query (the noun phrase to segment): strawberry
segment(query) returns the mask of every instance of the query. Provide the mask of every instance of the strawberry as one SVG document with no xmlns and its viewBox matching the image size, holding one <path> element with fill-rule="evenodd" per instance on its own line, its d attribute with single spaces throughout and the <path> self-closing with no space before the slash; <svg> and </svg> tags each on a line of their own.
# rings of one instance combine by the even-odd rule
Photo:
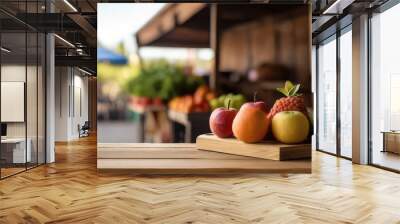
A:
<svg viewBox="0 0 400 224">
<path fill-rule="evenodd" d="M 268 115 L 268 118 L 272 120 L 273 116 L 280 112 L 285 111 L 298 111 L 302 112 L 308 117 L 304 101 L 304 98 L 298 92 L 300 88 L 300 84 L 295 85 L 291 82 L 286 80 L 284 88 L 277 88 L 277 92 L 278 91 L 286 96 L 277 100 L 274 104 Z"/>
</svg>

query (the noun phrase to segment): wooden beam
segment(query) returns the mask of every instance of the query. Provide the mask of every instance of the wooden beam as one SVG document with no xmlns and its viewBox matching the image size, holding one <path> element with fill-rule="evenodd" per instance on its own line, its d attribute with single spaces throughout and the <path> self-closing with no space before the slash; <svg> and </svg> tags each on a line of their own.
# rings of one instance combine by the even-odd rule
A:
<svg viewBox="0 0 400 224">
<path fill-rule="evenodd" d="M 206 3 L 187 3 L 185 4 L 169 4 L 166 6 L 146 24 L 136 33 L 136 37 L 138 41 L 139 46 L 144 46 L 151 45 L 158 40 L 164 35 L 169 33 L 173 30 L 178 26 L 183 24 L 205 7 L 206 7 Z"/>
<path fill-rule="evenodd" d="M 211 49 L 213 50 L 214 54 L 213 65 L 210 76 L 210 82 L 209 84 L 211 89 L 216 90 L 217 86 L 217 78 L 219 70 L 220 58 L 220 34 L 221 30 L 220 23 L 219 7 L 217 3 L 213 3 L 210 7 L 210 41 Z"/>
<path fill-rule="evenodd" d="M 80 14 L 75 14 L 75 13 L 73 14 L 68 14 L 67 16 L 71 19 L 78 25 L 92 38 L 88 38 L 90 39 L 96 39 L 97 35 L 97 31 L 87 20 L 87 19 Z M 94 42 L 93 40 L 92 42 Z"/>
<path fill-rule="evenodd" d="M 210 48 L 209 39 L 209 31 L 199 30 L 183 26 L 181 27 L 177 27 L 171 32 L 165 34 L 161 37 L 155 41 L 145 46 L 171 47 L 192 48 Z M 137 44 L 140 46 L 140 43 Z"/>
<path fill-rule="evenodd" d="M 136 42 L 137 50 L 136 48 L 136 53 L 138 57 L 139 67 L 141 70 L 143 67 L 143 59 L 141 54 L 140 51 L 141 48 L 140 47 L 139 40 L 136 38 L 135 37 Z"/>
</svg>

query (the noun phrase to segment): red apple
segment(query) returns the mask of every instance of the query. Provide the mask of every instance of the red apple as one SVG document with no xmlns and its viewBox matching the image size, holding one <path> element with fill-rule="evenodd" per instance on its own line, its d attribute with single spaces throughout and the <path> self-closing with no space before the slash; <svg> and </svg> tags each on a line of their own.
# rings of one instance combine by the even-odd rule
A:
<svg viewBox="0 0 400 224">
<path fill-rule="evenodd" d="M 209 122 L 210 128 L 212 132 L 216 135 L 221 138 L 225 138 L 230 137 L 233 135 L 232 128 L 232 124 L 235 117 L 237 113 L 237 110 L 233 108 L 218 108 L 213 111 L 210 117 Z"/>
</svg>

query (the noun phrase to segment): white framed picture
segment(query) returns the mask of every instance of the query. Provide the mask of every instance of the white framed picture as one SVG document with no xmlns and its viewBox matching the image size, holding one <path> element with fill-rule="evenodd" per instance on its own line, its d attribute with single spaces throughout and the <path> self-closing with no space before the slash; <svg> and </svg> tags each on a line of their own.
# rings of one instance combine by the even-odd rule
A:
<svg viewBox="0 0 400 224">
<path fill-rule="evenodd" d="M 1 122 L 24 122 L 24 117 L 25 87 L 25 82 L 1 82 Z"/>
</svg>

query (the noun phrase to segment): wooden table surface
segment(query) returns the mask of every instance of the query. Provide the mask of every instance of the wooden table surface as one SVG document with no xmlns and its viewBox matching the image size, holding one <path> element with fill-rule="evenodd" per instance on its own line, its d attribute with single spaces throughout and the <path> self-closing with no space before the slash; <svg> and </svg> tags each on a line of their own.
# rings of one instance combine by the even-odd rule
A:
<svg viewBox="0 0 400 224">
<path fill-rule="evenodd" d="M 126 223 L 159 224 L 207 223 L 218 224 L 278 223 L 282 224 L 313 223 L 335 224 L 344 223 L 398 224 L 400 220 L 400 175 L 373 167 L 354 164 L 350 161 L 320 152 L 313 151 L 312 174 L 292 174 L 287 175 L 273 174 L 205 175 L 184 175 L 170 176 L 150 175 L 138 176 L 127 174 L 116 175 L 112 173 L 100 173 L 96 168 L 96 138 L 89 137 L 65 144 L 56 144 L 56 163 L 47 164 L 18 175 L 0 181 L 0 223 L 10 224 L 19 223 Z"/>
<path fill-rule="evenodd" d="M 311 173 L 311 160 L 303 160 L 277 161 L 247 157 L 207 151 L 197 149 L 195 144 L 186 144 L 172 143 L 164 144 L 142 143 L 99 143 L 97 149 L 97 168 L 101 171 L 124 171 L 133 173 L 148 174 L 203 174 L 226 173 Z"/>
</svg>

